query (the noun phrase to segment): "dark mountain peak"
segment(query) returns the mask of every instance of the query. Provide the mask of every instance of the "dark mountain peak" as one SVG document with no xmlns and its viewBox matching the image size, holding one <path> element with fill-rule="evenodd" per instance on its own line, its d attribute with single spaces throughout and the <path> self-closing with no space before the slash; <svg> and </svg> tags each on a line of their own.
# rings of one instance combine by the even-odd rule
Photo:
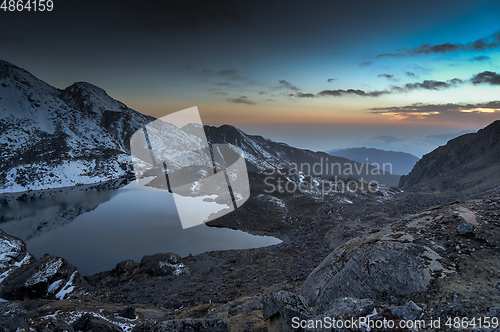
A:
<svg viewBox="0 0 500 332">
<path fill-rule="evenodd" d="M 76 82 L 62 91 L 63 98 L 77 99 L 81 101 L 84 101 L 92 103 L 102 103 L 103 101 L 119 103 L 125 108 L 127 107 L 114 99 L 107 94 L 105 90 L 90 83 L 86 82 Z"/>
<path fill-rule="evenodd" d="M 489 135 L 487 136 L 492 136 L 492 138 L 497 138 L 495 139 L 500 140 L 500 130 L 500 120 L 497 120 L 495 121 L 486 127 L 478 131 L 478 134 Z"/>
<path fill-rule="evenodd" d="M 214 126 L 204 126 L 206 132 L 208 137 L 214 141 L 220 143 L 224 142 L 235 143 L 241 142 L 242 139 L 246 138 L 247 134 L 246 134 L 239 129 L 231 125 L 225 124 L 218 127 Z"/>
<path fill-rule="evenodd" d="M 90 83 L 86 82 L 77 82 L 61 91 L 61 98 L 65 100 L 70 105 L 79 109 L 95 118 L 100 119 L 105 112 L 119 112 L 128 110 L 128 107 L 120 101 L 114 99 L 107 94 L 105 90 Z"/>
<path fill-rule="evenodd" d="M 227 124 L 224 124 L 215 128 L 219 131 L 225 134 L 225 135 L 234 136 L 242 136 L 244 133 L 239 129 L 231 125 Z"/>
<path fill-rule="evenodd" d="M 475 133 L 466 134 L 453 139 L 446 144 L 423 156 L 421 160 L 417 163 L 409 175 L 402 177 L 400 181 L 400 188 L 422 191 L 449 191 L 469 193 L 492 188 L 500 185 L 500 119 L 491 124 Z"/>
<path fill-rule="evenodd" d="M 109 97 L 105 90 L 88 82 L 80 81 L 82 82 L 76 82 L 74 83 L 70 86 L 65 89 L 65 91 L 77 92 L 81 92 L 94 93 L 107 96 Z"/>
</svg>

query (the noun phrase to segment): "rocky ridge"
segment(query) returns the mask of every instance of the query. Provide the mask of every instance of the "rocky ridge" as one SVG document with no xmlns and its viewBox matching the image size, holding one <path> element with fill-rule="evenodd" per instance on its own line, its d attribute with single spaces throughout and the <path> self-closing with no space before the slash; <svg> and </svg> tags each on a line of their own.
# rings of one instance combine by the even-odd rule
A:
<svg viewBox="0 0 500 332">
<path fill-rule="evenodd" d="M 440 193 L 444 192 L 448 195 L 455 193 L 468 194 L 497 187 L 500 183 L 500 138 L 500 119 L 475 133 L 466 134 L 451 140 L 446 144 L 423 156 L 408 175 L 401 177 L 399 186 L 406 190 Z"/>
</svg>

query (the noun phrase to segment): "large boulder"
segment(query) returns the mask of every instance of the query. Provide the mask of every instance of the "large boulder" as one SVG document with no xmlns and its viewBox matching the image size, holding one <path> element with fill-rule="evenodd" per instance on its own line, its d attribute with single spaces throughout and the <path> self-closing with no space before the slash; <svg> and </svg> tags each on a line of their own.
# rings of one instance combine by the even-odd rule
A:
<svg viewBox="0 0 500 332">
<path fill-rule="evenodd" d="M 135 271 L 135 273 L 143 273 L 155 276 L 168 276 L 177 275 L 189 272 L 188 268 L 183 265 L 180 261 L 180 256 L 175 254 L 169 253 L 158 253 L 160 254 L 148 255 L 144 256 L 141 261 L 138 267 Z"/>
<path fill-rule="evenodd" d="M 0 289 L 4 280 L 11 274 L 22 266 L 26 265 L 31 262 L 32 256 L 27 252 L 25 243 L 21 240 L 13 236 L 7 234 L 0 229 Z"/>
<path fill-rule="evenodd" d="M 72 326 L 75 331 L 81 331 L 104 332 L 122 332 L 122 329 L 115 325 L 101 318 L 93 316 L 89 314 L 85 314 L 73 323 Z"/>
<path fill-rule="evenodd" d="M 336 300 L 343 297 L 382 299 L 386 300 L 393 296 L 399 297 L 426 291 L 431 279 L 431 272 L 428 267 L 430 260 L 423 256 L 428 249 L 412 243 L 405 243 L 394 241 L 385 241 L 375 238 L 366 238 L 368 239 L 350 241 L 330 254 L 309 276 L 303 285 L 301 293 L 306 299 L 326 312 Z"/>
<path fill-rule="evenodd" d="M 423 311 L 424 310 L 412 301 L 407 302 L 404 306 L 397 306 L 389 307 L 388 309 L 392 314 L 393 316 L 401 318 L 407 320 L 415 320 L 421 317 Z"/>
<path fill-rule="evenodd" d="M 0 293 L 0 297 L 9 300 L 22 300 L 39 298 L 52 299 L 64 299 L 69 297 L 80 289 L 85 283 L 83 278 L 74 266 L 63 258 L 47 255 L 40 259 L 13 272 L 3 283 L 3 287 Z"/>
<path fill-rule="evenodd" d="M 375 307 L 374 301 L 367 299 L 360 299 L 348 297 L 336 299 L 330 306 L 329 309 L 325 312 L 325 316 L 334 317 L 356 317 L 365 316 L 371 313 Z"/>
<path fill-rule="evenodd" d="M 262 300 L 263 305 L 262 310 L 263 316 L 265 320 L 270 320 L 270 331 L 284 331 L 292 330 L 293 318 L 298 317 L 301 321 L 315 316 L 315 312 L 309 307 L 304 297 L 284 290 L 269 293 L 265 295 Z"/>
</svg>

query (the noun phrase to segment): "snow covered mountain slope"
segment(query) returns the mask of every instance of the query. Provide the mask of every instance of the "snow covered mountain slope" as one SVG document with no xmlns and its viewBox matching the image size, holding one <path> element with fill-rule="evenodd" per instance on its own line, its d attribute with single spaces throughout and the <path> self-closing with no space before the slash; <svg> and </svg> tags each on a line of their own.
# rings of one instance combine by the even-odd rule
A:
<svg viewBox="0 0 500 332">
<path fill-rule="evenodd" d="M 261 136 L 249 135 L 234 126 L 228 125 L 224 125 L 219 127 L 205 126 L 205 131 L 210 142 L 215 143 L 229 143 L 238 146 L 244 151 L 245 157 L 249 171 L 260 172 L 264 171 L 269 172 L 274 172 L 278 169 L 289 167 L 310 175 L 346 178 L 362 178 L 367 181 L 377 181 L 388 186 L 397 186 L 400 177 L 376 168 L 370 165 L 354 161 L 340 157 L 332 156 L 324 152 L 314 151 L 296 148 L 285 143 L 275 142 Z"/>
<path fill-rule="evenodd" d="M 64 90 L 57 89 L 38 79 L 26 71 L 7 62 L 0 60 L 0 175 L 0 193 L 69 186 L 87 183 L 94 183 L 124 176 L 132 168 L 127 143 L 131 135 L 145 123 L 154 120 L 129 108 L 108 96 L 105 91 L 88 83 L 76 83 Z"/>
</svg>

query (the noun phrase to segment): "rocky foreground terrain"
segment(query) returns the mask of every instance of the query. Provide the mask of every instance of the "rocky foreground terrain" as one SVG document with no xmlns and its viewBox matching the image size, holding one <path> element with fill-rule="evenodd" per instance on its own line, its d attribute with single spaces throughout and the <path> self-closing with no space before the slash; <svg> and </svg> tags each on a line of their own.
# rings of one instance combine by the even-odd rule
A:
<svg viewBox="0 0 500 332">
<path fill-rule="evenodd" d="M 36 259 L 29 254 L 21 241 L 4 233 L 0 235 L 1 256 L 0 261 L 0 330 L 10 331 L 245 331 L 292 330 L 294 316 L 304 319 L 367 317 L 374 319 L 443 319 L 450 317 L 498 317 L 500 313 L 500 188 L 458 199 L 420 192 L 402 192 L 396 188 L 380 187 L 378 191 L 337 192 L 321 195 L 312 185 L 303 193 L 264 193 L 263 175 L 251 174 L 252 196 L 242 208 L 210 223 L 215 227 L 226 227 L 279 237 L 284 242 L 275 246 L 254 249 L 211 252 L 183 258 L 171 253 L 146 256 L 140 262 L 126 261 L 118 263 L 114 269 L 88 277 L 81 276 L 74 266 L 62 258 L 47 256 Z M 294 177 L 293 181 L 308 181 L 304 178 Z"/>
</svg>

